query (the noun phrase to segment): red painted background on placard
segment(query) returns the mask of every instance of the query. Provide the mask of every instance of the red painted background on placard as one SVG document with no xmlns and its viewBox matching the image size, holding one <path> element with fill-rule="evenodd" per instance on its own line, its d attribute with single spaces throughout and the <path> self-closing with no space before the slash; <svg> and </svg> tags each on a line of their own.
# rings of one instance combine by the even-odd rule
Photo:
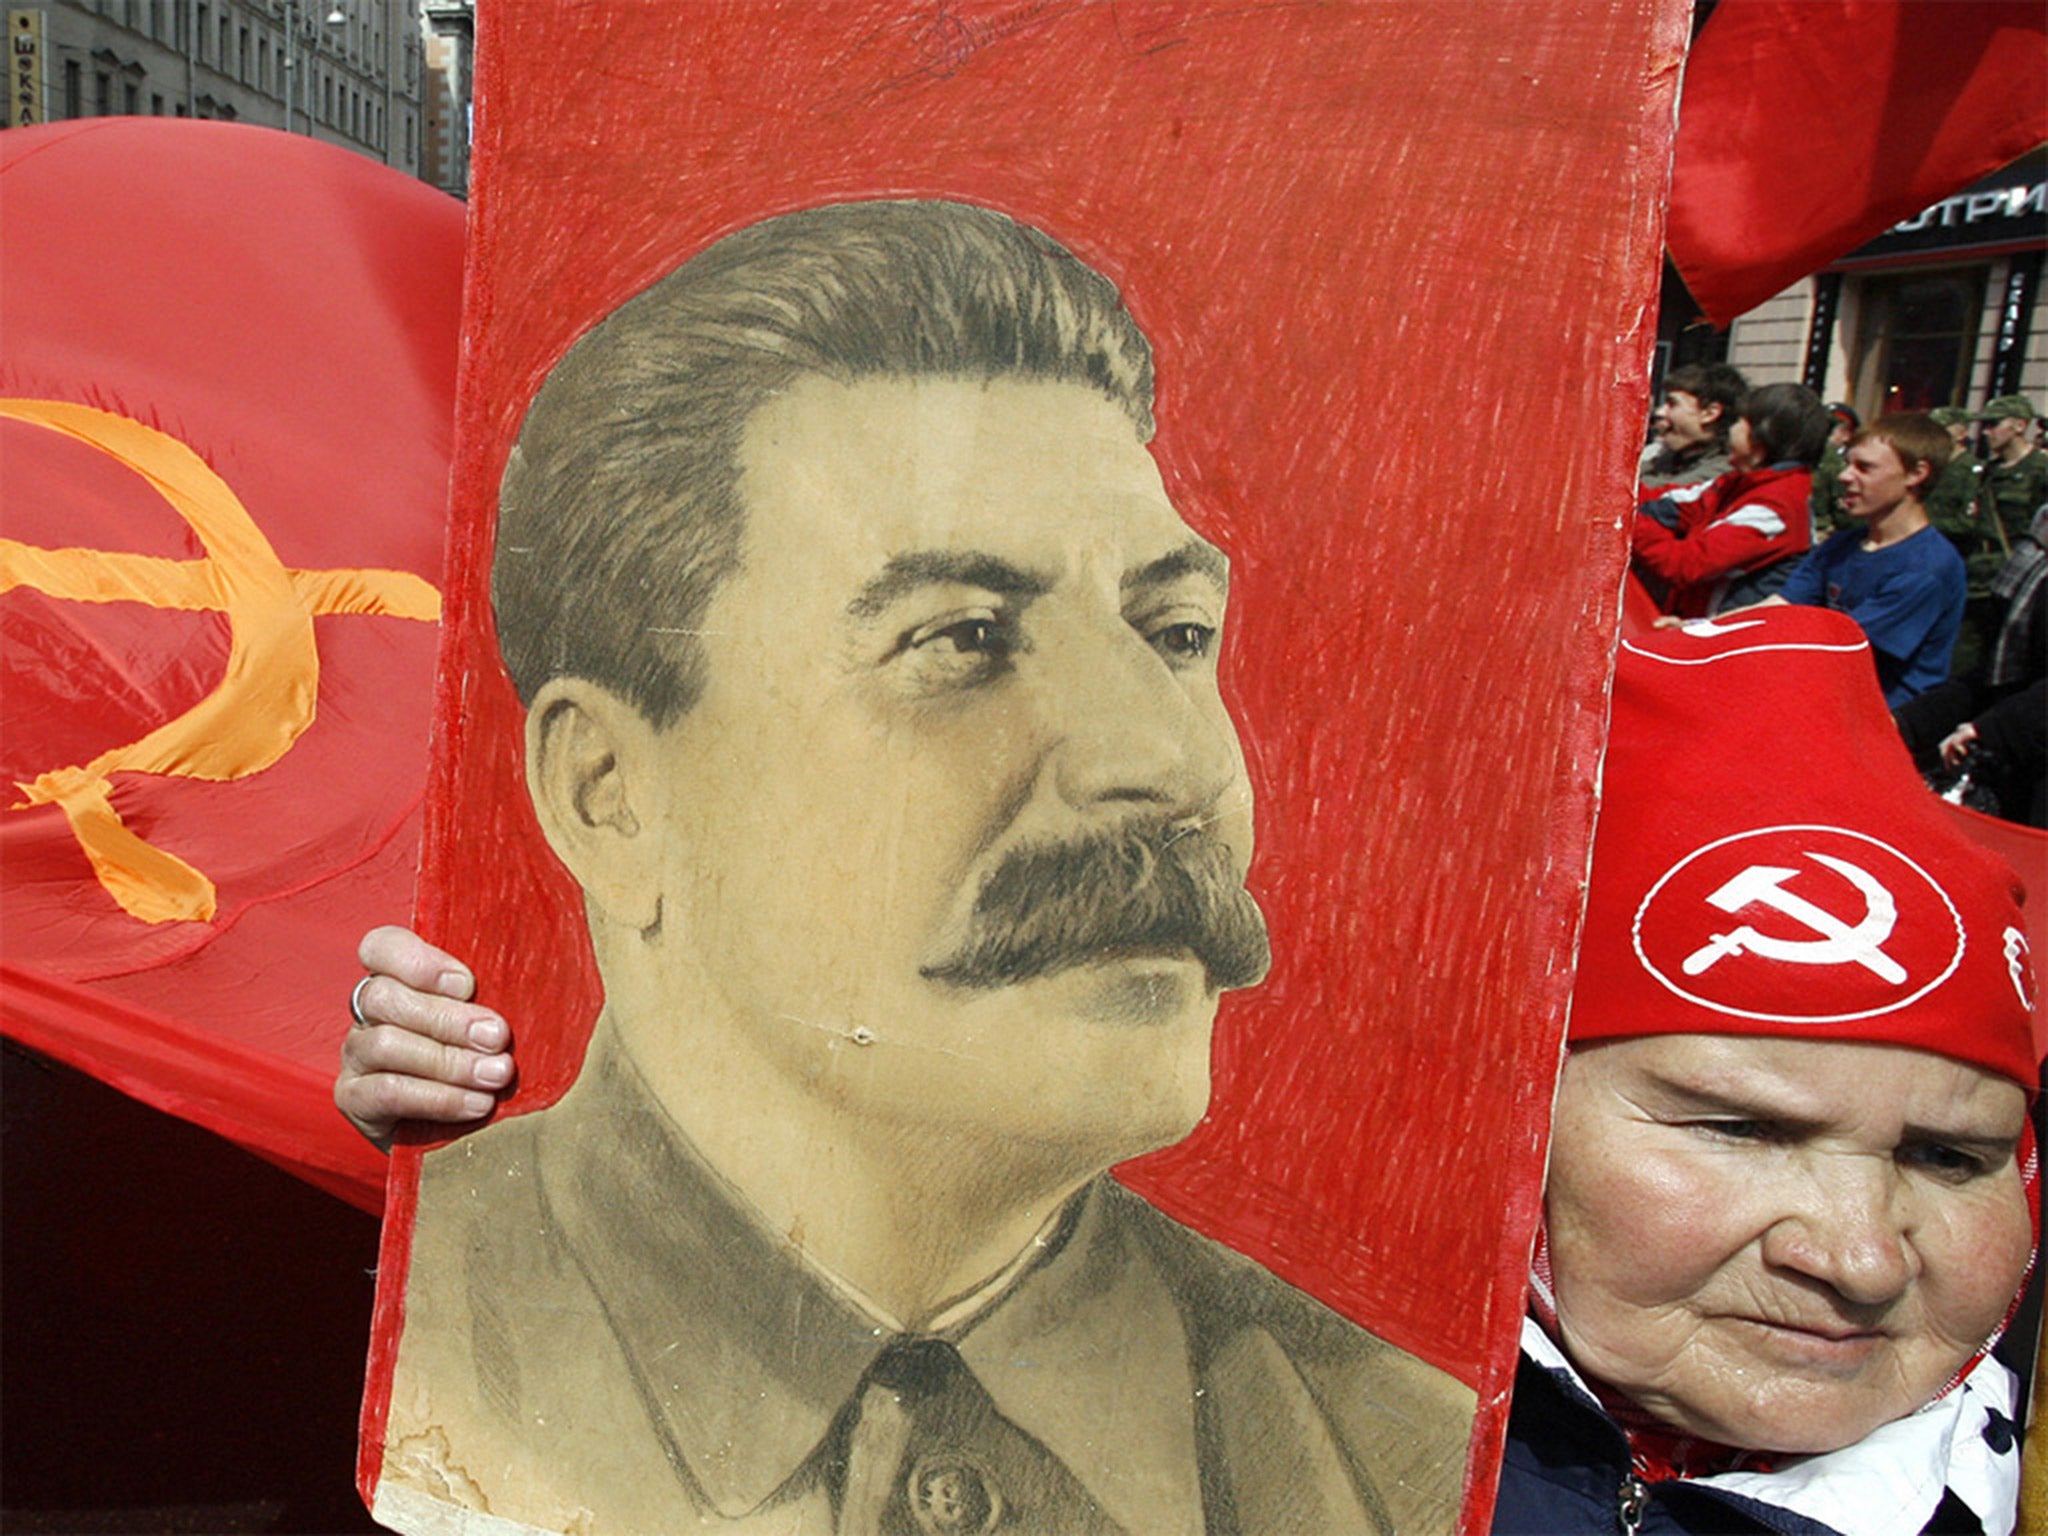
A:
<svg viewBox="0 0 2048 1536">
<path fill-rule="evenodd" d="M 1118 283 L 1157 351 L 1159 463 L 1183 512 L 1234 559 L 1232 641 L 1224 666 L 1260 804 L 1253 887 L 1272 924 L 1277 965 L 1264 987 L 1225 1000 L 1210 1117 L 1187 1143 L 1121 1170 L 1157 1204 L 1482 1389 L 1481 1481 L 1490 1484 L 1533 1223 L 1587 850 L 1651 332 L 1684 5 L 1670 0 L 1463 5 L 1416 0 L 1306 6 L 1100 3 L 564 4 L 501 0 L 480 16 L 478 136 L 445 653 L 420 922 L 431 937 L 478 959 L 484 994 L 514 1022 L 523 1076 L 513 1112 L 544 1105 L 571 1077 L 597 1000 L 578 895 L 534 830 L 517 759 L 519 710 L 497 664 L 487 602 L 490 518 L 503 461 L 531 393 L 568 345 L 602 315 L 723 233 L 786 209 L 863 196 L 937 196 L 986 203 L 1046 229 Z M 395 1282 L 385 1289 L 366 1423 L 365 1477 L 374 1480 L 381 1398 L 401 1311 Z M 403 1275 L 416 1157 L 396 1161 L 384 1272 Z"/>
</svg>

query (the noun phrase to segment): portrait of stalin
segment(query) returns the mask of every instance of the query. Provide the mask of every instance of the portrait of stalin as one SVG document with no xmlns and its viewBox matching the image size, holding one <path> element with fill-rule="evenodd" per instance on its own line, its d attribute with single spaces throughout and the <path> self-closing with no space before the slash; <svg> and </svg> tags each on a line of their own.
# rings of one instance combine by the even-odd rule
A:
<svg viewBox="0 0 2048 1536">
<path fill-rule="evenodd" d="M 866 201 L 782 214 L 725 236 L 613 311 L 569 348 L 533 398 L 503 475 L 492 590 L 502 656 L 525 706 L 526 780 L 546 839 L 582 888 L 605 1001 L 579 1078 L 554 1106 L 498 1122 L 425 1156 L 376 1515 L 402 1531 L 1266 1535 L 1453 1530 L 1475 1404 L 1468 1388 L 1149 1206 L 1106 1170 L 1186 1137 L 1205 1113 L 1219 994 L 1258 983 L 1269 965 L 1265 922 L 1243 884 L 1252 854 L 1252 791 L 1219 680 L 1229 562 L 1177 512 L 1154 461 L 1152 352 L 1111 282 L 1046 235 L 993 210 L 942 201 Z"/>
</svg>

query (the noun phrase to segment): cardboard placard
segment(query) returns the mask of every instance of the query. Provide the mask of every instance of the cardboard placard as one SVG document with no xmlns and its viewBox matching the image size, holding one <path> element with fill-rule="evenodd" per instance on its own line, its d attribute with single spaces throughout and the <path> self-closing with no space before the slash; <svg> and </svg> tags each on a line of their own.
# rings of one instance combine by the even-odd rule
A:
<svg viewBox="0 0 2048 1536">
<path fill-rule="evenodd" d="M 481 17 L 476 175 L 439 734 L 421 926 L 476 967 L 517 1033 L 521 1083 L 490 1129 L 395 1161 L 360 1474 L 380 1518 L 408 1530 L 677 1528 L 714 1515 L 745 1529 L 1483 1530 L 1490 1505 L 1578 920 L 1647 369 L 1682 5 L 956 3 L 503 5 Z M 722 495 L 742 520 L 694 551 L 645 529 Z M 592 659 L 652 633 L 657 680 Z M 1263 970 L 1234 883 L 1245 864 L 1273 957 Z M 498 656 L 511 632 L 531 701 L 530 719 Z M 1073 891 L 1124 879 L 1109 919 Z"/>
</svg>

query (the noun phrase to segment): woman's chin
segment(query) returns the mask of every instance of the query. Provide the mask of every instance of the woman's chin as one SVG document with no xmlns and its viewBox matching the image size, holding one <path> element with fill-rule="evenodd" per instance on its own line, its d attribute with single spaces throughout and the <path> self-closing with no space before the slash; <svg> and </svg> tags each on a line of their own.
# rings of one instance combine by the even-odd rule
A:
<svg viewBox="0 0 2048 1536">
<path fill-rule="evenodd" d="M 1816 1455 L 1839 1450 L 1854 1444 L 1882 1426 L 1914 1411 L 1933 1395 L 1940 1383 L 1919 1394 L 1899 1389 L 1896 1379 L 1884 1386 L 1833 1380 L 1801 1373 L 1776 1377 L 1763 1391 L 1740 1396 L 1737 1400 L 1646 1405 L 1654 1415 L 1685 1431 L 1723 1445 L 1781 1455 Z"/>
</svg>

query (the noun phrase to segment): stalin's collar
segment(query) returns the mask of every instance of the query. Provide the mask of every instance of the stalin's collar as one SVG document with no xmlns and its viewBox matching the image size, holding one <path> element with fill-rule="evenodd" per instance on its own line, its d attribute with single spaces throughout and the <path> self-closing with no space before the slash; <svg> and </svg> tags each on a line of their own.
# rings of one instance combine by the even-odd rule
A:
<svg viewBox="0 0 2048 1536">
<path fill-rule="evenodd" d="M 735 1518 L 807 1487 L 823 1444 L 882 1350 L 904 1334 L 807 1260 L 792 1241 L 768 1229 L 737 1189 L 707 1165 L 659 1104 L 629 1057 L 601 1024 L 576 1088 L 536 1123 L 542 1207 L 600 1301 L 675 1470 L 719 1513 Z M 1147 1251 L 1111 1211 L 1125 1196 L 1102 1178 L 1082 1189 L 1017 1260 L 942 1312 L 932 1332 L 952 1343 L 1001 1413 L 1058 1457 L 1110 1516 L 1132 1533 L 1197 1531 L 1204 1524 L 1188 1342 L 1177 1305 Z"/>
</svg>

